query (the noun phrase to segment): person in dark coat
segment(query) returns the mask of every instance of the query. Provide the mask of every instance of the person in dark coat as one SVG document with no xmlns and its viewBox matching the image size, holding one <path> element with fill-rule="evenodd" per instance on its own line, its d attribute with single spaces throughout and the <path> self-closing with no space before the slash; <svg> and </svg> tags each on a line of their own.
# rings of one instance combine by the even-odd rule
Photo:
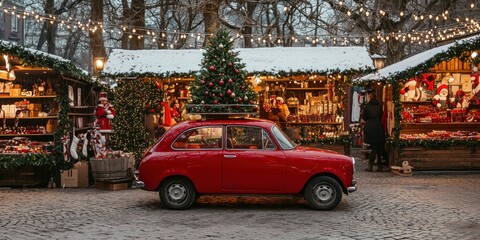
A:
<svg viewBox="0 0 480 240">
<path fill-rule="evenodd" d="M 375 92 L 371 92 L 368 96 L 369 96 L 369 100 L 364 109 L 363 108 L 362 118 L 365 122 L 364 133 L 364 142 L 370 145 L 371 151 L 369 155 L 369 161 L 367 171 L 372 171 L 374 166 L 375 160 L 378 156 L 377 165 L 377 170 L 382 171 L 388 169 L 386 161 L 385 138 L 385 130 L 383 125 L 381 121 L 383 114 L 382 106 L 377 99 L 377 96 Z"/>
</svg>

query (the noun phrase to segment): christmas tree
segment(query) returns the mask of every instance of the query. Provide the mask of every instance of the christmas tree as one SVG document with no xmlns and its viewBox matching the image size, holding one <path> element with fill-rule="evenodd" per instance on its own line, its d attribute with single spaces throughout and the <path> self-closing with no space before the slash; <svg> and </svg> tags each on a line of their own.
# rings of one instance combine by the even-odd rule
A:
<svg viewBox="0 0 480 240">
<path fill-rule="evenodd" d="M 220 29 L 216 34 L 216 36 L 210 40 L 210 44 L 203 55 L 204 57 L 201 62 L 201 69 L 195 78 L 191 85 L 191 100 L 187 107 L 187 111 L 192 114 L 210 114 L 214 113 L 219 114 L 228 114 L 232 113 L 247 114 L 257 113 L 257 94 L 253 91 L 251 83 L 246 80 L 247 76 L 244 64 L 240 63 L 240 59 L 237 52 L 232 51 L 233 43 L 229 34 L 225 29 Z"/>
</svg>

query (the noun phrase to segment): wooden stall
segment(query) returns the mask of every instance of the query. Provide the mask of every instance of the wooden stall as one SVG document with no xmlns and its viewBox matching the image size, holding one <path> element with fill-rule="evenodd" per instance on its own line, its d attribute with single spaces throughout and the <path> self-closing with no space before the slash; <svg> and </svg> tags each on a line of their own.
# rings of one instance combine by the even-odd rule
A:
<svg viewBox="0 0 480 240">
<path fill-rule="evenodd" d="M 46 186 L 51 177 L 52 172 L 59 173 L 53 169 L 58 169 L 64 162 L 63 155 L 56 150 L 61 148 L 61 137 L 70 132 L 73 127 L 78 131 L 86 131 L 94 118 L 93 111 L 95 104 L 94 99 L 95 95 L 92 91 L 92 82 L 86 73 L 65 59 L 35 50 L 26 48 L 15 44 L 2 41 L 0 45 L 0 52 L 3 56 L 0 61 L 0 98 L 2 122 L 0 129 L 0 186 Z M 54 176 L 57 181 L 58 176 Z"/>
<path fill-rule="evenodd" d="M 415 170 L 465 170 L 480 169 L 480 153 L 478 149 L 480 145 L 480 103 L 478 99 L 480 87 L 478 81 L 478 59 L 473 59 L 471 53 L 480 49 L 480 37 L 478 35 L 426 51 L 384 68 L 375 73 L 359 78 L 358 83 L 363 85 L 376 84 L 378 80 L 386 83 L 383 88 L 393 90 L 392 104 L 388 113 L 392 123 L 388 129 L 392 136 L 388 143 L 390 162 L 392 166 L 402 166 L 402 161 L 408 161 Z"/>
</svg>

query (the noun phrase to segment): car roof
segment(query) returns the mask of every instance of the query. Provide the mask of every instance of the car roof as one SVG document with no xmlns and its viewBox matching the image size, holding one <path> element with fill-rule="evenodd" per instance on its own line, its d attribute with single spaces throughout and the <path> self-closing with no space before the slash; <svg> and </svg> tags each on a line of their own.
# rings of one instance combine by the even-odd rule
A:
<svg viewBox="0 0 480 240">
<path fill-rule="evenodd" d="M 269 120 L 257 118 L 226 118 L 224 119 L 215 119 L 197 120 L 187 121 L 181 122 L 175 125 L 174 126 L 174 127 L 183 129 L 186 128 L 198 127 L 210 125 L 244 125 L 257 126 L 266 128 L 270 128 L 271 126 L 275 124 L 275 123 Z"/>
</svg>

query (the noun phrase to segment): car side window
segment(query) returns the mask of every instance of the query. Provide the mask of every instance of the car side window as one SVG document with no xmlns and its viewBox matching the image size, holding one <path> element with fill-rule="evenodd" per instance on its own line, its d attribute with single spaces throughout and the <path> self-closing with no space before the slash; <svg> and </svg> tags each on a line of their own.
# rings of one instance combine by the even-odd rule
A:
<svg viewBox="0 0 480 240">
<path fill-rule="evenodd" d="M 240 126 L 227 126 L 227 149 L 248 149 L 252 150 L 259 149 L 275 149 L 275 146 L 266 132 L 266 131 L 261 128 L 256 127 Z"/>
<path fill-rule="evenodd" d="M 206 149 L 222 149 L 222 136 L 223 128 L 220 126 L 208 126 L 210 127 L 205 127 L 190 129 L 184 132 L 176 139 L 172 145 L 172 149 L 187 149 L 191 150 Z"/>
</svg>

